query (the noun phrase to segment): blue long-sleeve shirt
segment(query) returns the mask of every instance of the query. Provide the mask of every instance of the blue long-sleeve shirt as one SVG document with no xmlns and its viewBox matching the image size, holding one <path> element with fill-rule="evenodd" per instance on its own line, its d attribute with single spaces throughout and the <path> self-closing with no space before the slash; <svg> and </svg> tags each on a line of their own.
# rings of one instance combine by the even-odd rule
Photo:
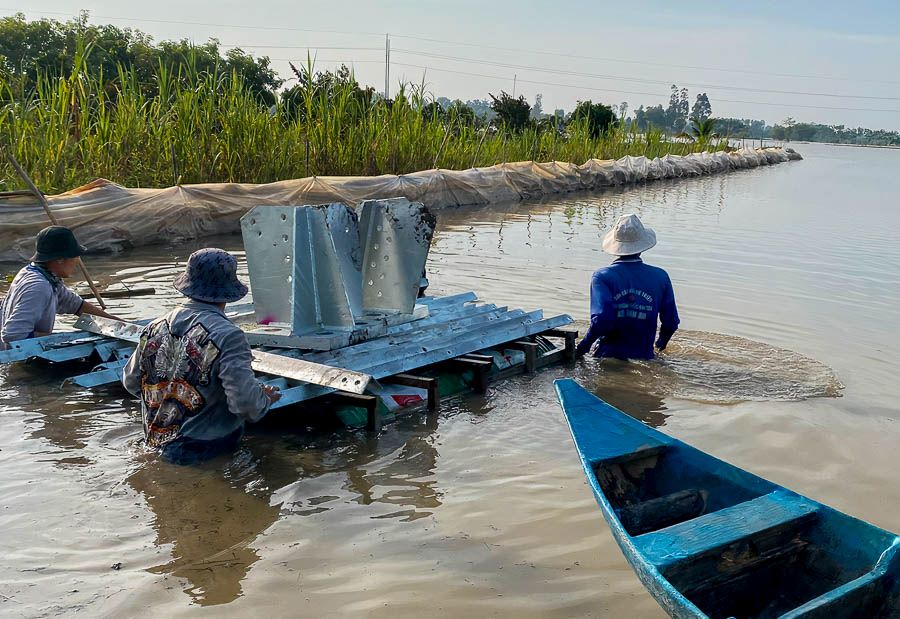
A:
<svg viewBox="0 0 900 619">
<path fill-rule="evenodd" d="M 586 353 L 597 340 L 600 340 L 594 356 L 603 357 L 649 359 L 654 358 L 654 342 L 656 338 L 657 320 L 661 323 L 657 347 L 664 348 L 680 323 L 672 285 L 669 276 L 663 269 L 646 264 L 639 258 L 619 258 L 608 266 L 600 268 L 593 274 L 591 282 L 591 324 L 585 338 L 578 344 L 578 353 Z"/>
</svg>

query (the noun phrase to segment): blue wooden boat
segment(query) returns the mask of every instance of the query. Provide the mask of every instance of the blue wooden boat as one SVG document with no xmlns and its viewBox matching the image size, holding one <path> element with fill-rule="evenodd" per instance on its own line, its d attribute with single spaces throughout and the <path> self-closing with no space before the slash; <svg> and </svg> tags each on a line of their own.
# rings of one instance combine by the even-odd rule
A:
<svg viewBox="0 0 900 619">
<path fill-rule="evenodd" d="M 621 549 L 648 590 L 673 618 L 789 618 L 793 619 L 900 618 L 900 536 L 837 511 L 720 460 L 650 428 L 608 404 L 569 379 L 556 381 L 556 390 L 594 495 Z"/>
</svg>

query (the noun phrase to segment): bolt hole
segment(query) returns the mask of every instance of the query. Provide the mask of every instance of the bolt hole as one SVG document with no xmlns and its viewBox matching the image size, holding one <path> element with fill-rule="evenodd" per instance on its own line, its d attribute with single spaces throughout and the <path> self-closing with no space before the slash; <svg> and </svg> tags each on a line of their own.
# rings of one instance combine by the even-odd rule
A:
<svg viewBox="0 0 900 619">
<path fill-rule="evenodd" d="M 281 219 L 282 221 L 286 221 L 287 217 L 287 215 L 285 214 L 281 214 Z"/>
</svg>

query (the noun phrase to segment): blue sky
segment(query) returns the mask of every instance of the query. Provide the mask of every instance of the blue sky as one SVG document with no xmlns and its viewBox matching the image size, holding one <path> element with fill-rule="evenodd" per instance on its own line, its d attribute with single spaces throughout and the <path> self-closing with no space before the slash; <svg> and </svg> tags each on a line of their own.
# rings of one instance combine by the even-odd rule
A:
<svg viewBox="0 0 900 619">
<path fill-rule="evenodd" d="M 321 68 L 330 68 L 342 61 L 352 65 L 360 81 L 384 89 L 384 33 L 392 33 L 391 90 L 395 90 L 399 80 L 422 82 L 437 96 L 471 99 L 513 90 L 533 101 L 535 93 L 542 93 L 545 112 L 560 107 L 570 110 L 579 98 L 612 104 L 627 101 L 631 108 L 667 102 L 670 83 L 688 87 L 691 97 L 706 91 L 712 103 L 714 115 L 761 118 L 773 123 L 790 116 L 799 120 L 900 130 L 900 1 L 844 2 L 781 1 L 723 2 L 635 0 L 628 2 L 455 1 L 311 2 L 260 0 L 255 2 L 159 0 L 149 3 L 106 0 L 32 0 L 26 5 L 0 0 L 0 14 L 22 11 L 29 17 L 64 18 L 86 8 L 94 21 L 140 28 L 158 39 L 189 38 L 201 43 L 210 37 L 260 55 L 268 55 L 279 72 L 289 77 L 288 60 L 305 61 L 308 46 Z"/>
</svg>

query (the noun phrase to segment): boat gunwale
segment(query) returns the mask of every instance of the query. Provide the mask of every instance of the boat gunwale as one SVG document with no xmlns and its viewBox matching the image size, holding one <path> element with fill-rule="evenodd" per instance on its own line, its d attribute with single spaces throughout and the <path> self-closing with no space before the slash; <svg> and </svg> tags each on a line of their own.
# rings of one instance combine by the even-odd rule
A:
<svg viewBox="0 0 900 619">
<path fill-rule="evenodd" d="M 623 453 L 607 458 L 590 458 L 586 456 L 581 433 L 573 424 L 573 418 L 578 416 L 575 409 L 582 409 L 588 405 L 580 403 L 575 406 L 566 407 L 567 391 L 583 392 L 598 403 L 620 414 L 623 425 L 653 441 L 655 447 L 661 447 L 657 454 L 672 451 L 690 452 L 710 459 L 729 470 L 737 471 L 748 479 L 779 489 L 808 501 L 817 507 L 816 518 L 827 520 L 833 519 L 862 528 L 879 537 L 893 539 L 869 569 L 852 579 L 787 611 L 786 615 L 819 601 L 827 599 L 830 592 L 850 590 L 852 584 L 867 578 L 886 576 L 892 560 L 900 553 L 900 536 L 859 518 L 852 516 L 732 464 L 644 424 L 602 400 L 570 378 L 554 380 L 554 387 L 591 490 L 618 545 L 640 580 L 664 610 L 675 619 L 710 619 L 705 613 L 675 587 L 656 565 L 649 561 L 631 540 L 635 537 L 628 533 L 600 484 L 596 470 L 598 466 L 622 461 L 629 454 Z"/>
</svg>

